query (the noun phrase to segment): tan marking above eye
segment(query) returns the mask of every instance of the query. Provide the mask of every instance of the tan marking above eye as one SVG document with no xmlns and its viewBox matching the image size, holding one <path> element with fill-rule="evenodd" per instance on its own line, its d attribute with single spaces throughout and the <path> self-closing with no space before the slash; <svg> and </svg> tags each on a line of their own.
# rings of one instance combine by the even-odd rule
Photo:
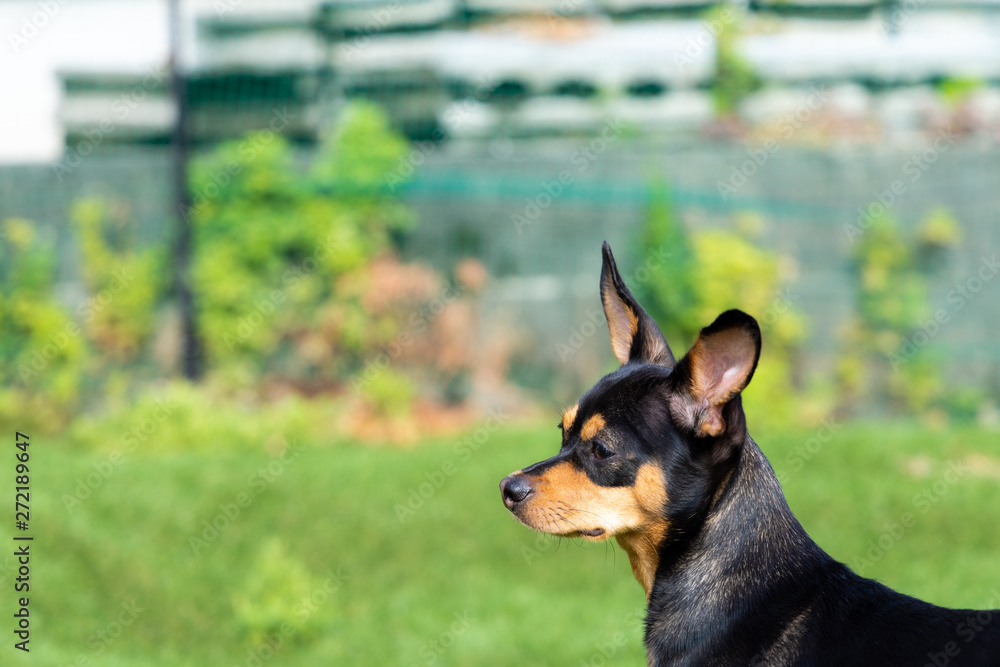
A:
<svg viewBox="0 0 1000 667">
<path fill-rule="evenodd" d="M 563 415 L 562 424 L 564 431 L 568 431 L 571 427 L 576 417 L 579 405 L 577 404 L 568 409 Z"/>
<path fill-rule="evenodd" d="M 581 438 L 584 440 L 591 440 L 599 431 L 605 427 L 606 423 L 602 415 L 600 414 L 594 414 L 585 421 L 581 431 Z"/>
</svg>

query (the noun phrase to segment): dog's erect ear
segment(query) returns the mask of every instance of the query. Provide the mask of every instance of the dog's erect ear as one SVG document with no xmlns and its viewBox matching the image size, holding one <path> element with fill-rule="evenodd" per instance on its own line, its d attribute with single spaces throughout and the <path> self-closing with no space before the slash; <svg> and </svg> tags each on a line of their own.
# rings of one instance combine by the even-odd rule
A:
<svg viewBox="0 0 1000 667">
<path fill-rule="evenodd" d="M 609 244 L 603 242 L 603 262 L 600 286 L 602 304 L 607 318 L 614 355 L 623 365 L 631 361 L 658 364 L 668 367 L 674 367 L 675 360 L 663 335 L 659 328 L 649 315 L 640 307 L 631 294 L 619 274 Z"/>
<path fill-rule="evenodd" d="M 692 429 L 697 435 L 714 437 L 722 434 L 727 426 L 722 409 L 747 386 L 755 370 L 761 350 L 761 338 L 759 326 L 754 318 L 739 310 L 729 310 L 720 315 L 713 323 L 701 331 L 697 340 L 689 352 L 678 364 L 674 372 L 678 390 L 671 399 L 671 405 L 676 419 Z"/>
</svg>

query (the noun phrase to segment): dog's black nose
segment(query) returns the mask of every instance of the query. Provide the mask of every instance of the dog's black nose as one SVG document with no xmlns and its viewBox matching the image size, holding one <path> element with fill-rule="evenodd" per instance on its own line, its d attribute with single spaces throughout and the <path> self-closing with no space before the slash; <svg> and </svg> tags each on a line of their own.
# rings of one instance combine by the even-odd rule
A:
<svg viewBox="0 0 1000 667">
<path fill-rule="evenodd" d="M 509 508 L 522 501 L 534 490 L 525 476 L 520 474 L 513 474 L 503 479 L 500 484 L 500 488 L 504 503 Z"/>
</svg>

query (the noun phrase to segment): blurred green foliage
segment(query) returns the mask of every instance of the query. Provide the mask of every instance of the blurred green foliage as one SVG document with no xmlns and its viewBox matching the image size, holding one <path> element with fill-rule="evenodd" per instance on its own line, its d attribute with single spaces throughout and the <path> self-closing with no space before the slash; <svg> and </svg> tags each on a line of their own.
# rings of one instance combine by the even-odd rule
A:
<svg viewBox="0 0 1000 667">
<path fill-rule="evenodd" d="M 270 131 L 257 132 L 198 157 L 191 169 L 192 208 L 182 213 L 195 230 L 193 274 L 200 332 L 208 353 L 209 379 L 200 390 L 172 384 L 152 386 L 152 379 L 169 373 L 179 351 L 179 327 L 169 297 L 167 257 L 163 246 L 140 248 L 128 204 L 86 197 L 72 206 L 71 217 L 82 291 L 57 293 L 61 259 L 55 240 L 24 219 L 4 220 L 0 250 L 0 358 L 3 362 L 0 416 L 29 415 L 38 431 L 61 430 L 81 409 L 100 403 L 108 422 L 120 424 L 124 435 L 169 400 L 176 403 L 174 416 L 149 446 L 186 447 L 218 437 L 200 417 L 205 408 L 235 413 L 266 400 L 282 401 L 288 416 L 270 422 L 243 420 L 248 441 L 257 427 L 305 433 L 301 396 L 350 388 L 354 426 L 412 416 L 418 395 L 459 403 L 467 394 L 473 365 L 507 368 L 504 344 L 495 345 L 497 360 L 484 362 L 475 338 L 476 314 L 470 301 L 439 315 L 468 286 L 449 286 L 436 271 L 395 258 L 393 237 L 415 222 L 395 193 L 412 171 L 413 154 L 377 106 L 357 104 L 346 107 L 315 157 L 306 164 L 280 135 Z M 640 241 L 643 255 L 660 263 L 633 287 L 680 355 L 692 343 L 699 330 L 727 308 L 742 308 L 759 319 L 765 339 L 764 354 L 746 398 L 758 420 L 815 422 L 836 400 L 846 410 L 887 403 L 903 414 L 942 408 L 961 418 L 974 413 L 983 393 L 955 391 L 945 398 L 940 372 L 922 346 L 898 362 L 902 347 L 929 317 L 926 275 L 942 266 L 961 237 L 961 227 L 946 209 L 933 209 L 911 240 L 885 215 L 860 235 L 856 246 L 857 312 L 846 330 L 836 386 L 798 375 L 798 347 L 809 327 L 795 307 L 794 263 L 760 244 L 763 221 L 747 214 L 729 224 L 688 234 L 679 220 L 667 183 L 653 182 Z M 739 16 L 730 12 L 717 18 L 722 30 L 736 30 Z M 469 269 L 469 285 L 482 284 L 486 273 Z M 93 424 L 85 417 L 73 427 L 83 434 Z"/>
<path fill-rule="evenodd" d="M 145 350 L 154 329 L 157 305 L 163 298 L 164 278 L 167 274 L 162 250 L 156 247 L 137 250 L 135 240 L 129 236 L 133 228 L 130 222 L 127 207 L 120 205 L 116 207 L 99 198 L 86 198 L 75 203 L 71 216 L 76 227 L 82 259 L 80 271 L 89 297 L 79 310 L 89 339 L 99 351 L 114 361 L 134 361 Z"/>
<path fill-rule="evenodd" d="M 678 219 L 669 187 L 663 180 L 657 179 L 650 185 L 644 225 L 639 241 L 640 257 L 667 255 L 667 261 L 650 273 L 649 279 L 634 285 L 636 297 L 659 324 L 668 341 L 677 346 L 690 346 L 701 327 L 708 323 L 696 320 L 695 267 L 696 262 L 691 244 Z"/>
<path fill-rule="evenodd" d="M 806 334 L 805 318 L 795 310 L 794 303 L 799 297 L 788 287 L 780 269 L 780 258 L 775 252 L 761 248 L 749 237 L 740 233 L 722 230 L 705 230 L 691 235 L 696 258 L 696 318 L 706 326 L 725 310 L 736 307 L 754 316 L 760 325 L 764 342 L 764 350 L 750 386 L 744 394 L 744 402 L 751 418 L 772 423 L 795 423 L 803 418 L 810 420 L 816 417 L 804 404 L 803 396 L 796 390 L 794 373 L 797 347 Z"/>
<path fill-rule="evenodd" d="M 388 248 L 389 232 L 409 226 L 412 218 L 386 187 L 385 176 L 393 171 L 408 150 L 405 141 L 390 128 L 386 116 L 375 106 L 357 103 L 346 110 L 313 164 L 306 170 L 298 169 L 289 143 L 272 132 L 261 132 L 222 146 L 193 164 L 190 186 L 195 195 L 191 218 L 197 230 L 194 281 L 198 297 L 200 330 L 213 366 L 246 366 L 246 370 L 296 377 L 339 377 L 356 370 L 365 354 L 394 331 L 381 336 L 355 298 L 338 299 L 338 280 L 363 267 Z"/>
<path fill-rule="evenodd" d="M 404 375 L 388 366 L 361 387 L 362 392 L 368 399 L 378 417 L 385 418 L 406 414 L 409 410 L 416 395 L 415 387 L 411 381 Z"/>
<path fill-rule="evenodd" d="M 435 272 L 392 261 L 390 235 L 413 225 L 412 216 L 394 195 L 404 177 L 409 144 L 391 128 L 385 115 L 374 105 L 353 104 L 345 108 L 314 161 L 303 167 L 288 142 L 272 131 L 257 132 L 216 149 L 193 162 L 190 179 L 193 206 L 181 214 L 195 229 L 193 276 L 200 330 L 215 385 L 238 389 L 260 385 L 263 378 L 280 378 L 310 386 L 342 382 L 399 335 L 409 314 L 440 286 Z M 128 204 L 120 201 L 84 197 L 70 211 L 83 293 L 56 296 L 60 262 L 54 237 L 41 235 L 32 222 L 16 219 L 4 220 L 0 250 L 0 303 L 2 380 L 0 416 L 30 415 L 33 421 L 17 423 L 39 431 L 60 430 L 77 412 L 100 399 L 112 415 L 122 408 L 143 412 L 146 392 L 134 390 L 152 376 L 140 370 L 155 361 L 166 371 L 178 352 L 180 330 L 169 302 L 165 246 L 139 248 Z M 365 396 L 381 410 L 391 409 L 415 395 L 407 376 L 393 372 L 375 382 Z M 207 397 L 192 400 L 199 410 Z"/>
<path fill-rule="evenodd" d="M 854 255 L 857 266 L 857 294 L 858 314 L 875 339 L 876 344 L 896 345 L 899 332 L 905 331 L 920 318 L 928 315 L 927 290 L 923 277 L 917 272 L 912 249 L 904 238 L 897 222 L 886 214 L 873 219 L 870 227 L 857 243 Z"/>
<path fill-rule="evenodd" d="M 716 34 L 715 79 L 712 89 L 716 112 L 719 116 L 728 117 L 735 116 L 740 103 L 760 86 L 760 81 L 749 62 L 738 52 L 737 43 L 746 12 L 733 5 L 715 7 L 707 12 L 706 19 Z"/>
<path fill-rule="evenodd" d="M 306 643 L 315 636 L 318 625 L 313 611 L 316 605 L 312 601 L 317 592 L 323 594 L 324 602 L 327 596 L 321 580 L 314 576 L 302 562 L 289 553 L 287 546 L 277 537 L 273 537 L 262 544 L 248 571 L 242 590 L 233 596 L 233 610 L 247 641 L 255 646 L 264 643 L 269 639 L 278 638 L 283 643 Z"/>
<path fill-rule="evenodd" d="M 874 216 L 866 232 L 858 238 L 854 253 L 856 268 L 856 315 L 844 331 L 845 349 L 838 363 L 841 401 L 854 406 L 887 405 L 903 413 L 923 413 L 933 407 L 940 407 L 945 391 L 943 378 L 939 367 L 923 345 L 912 344 L 911 339 L 915 333 L 929 326 L 932 316 L 926 279 L 919 262 L 920 242 L 944 248 L 954 244 L 960 236 L 960 228 L 946 211 L 938 210 L 920 226 L 917 240 L 907 239 L 896 221 L 887 214 Z"/>
<path fill-rule="evenodd" d="M 969 419 L 987 400 L 986 390 L 967 387 L 945 391 L 944 377 L 928 343 L 941 324 L 935 324 L 928 294 L 928 275 L 942 269 L 962 237 L 961 225 L 946 208 L 933 208 L 908 239 L 897 222 L 885 214 L 873 217 L 865 229 L 854 228 L 855 313 L 841 332 L 843 344 L 837 360 L 836 381 L 800 377 L 797 369 L 798 347 L 809 331 L 805 317 L 794 308 L 799 298 L 790 279 L 795 270 L 792 260 L 760 246 L 756 241 L 764 222 L 752 215 L 735 216 L 728 228 L 704 228 L 687 234 L 673 209 L 668 188 L 653 183 L 641 243 L 642 255 L 654 258 L 669 248 L 669 261 L 635 289 L 638 297 L 658 323 L 663 323 L 665 335 L 679 354 L 693 343 L 698 330 L 728 308 L 741 308 L 758 319 L 765 340 L 760 365 L 745 396 L 749 414 L 757 416 L 758 424 L 813 423 L 836 408 L 845 413 L 868 414 L 888 406 L 893 413 Z"/>
<path fill-rule="evenodd" d="M 33 222 L 11 218 L 2 223 L 7 242 L 0 246 L 0 284 L 15 286 L 0 292 L 0 322 L 4 323 L 0 343 L 0 357 L 3 361 L 3 385 L 0 415 L 18 416 L 18 423 L 44 432 L 61 429 L 99 385 L 105 393 L 126 390 L 129 383 L 120 367 L 137 360 L 146 349 L 154 327 L 157 304 L 162 299 L 161 278 L 163 274 L 160 254 L 154 249 L 135 251 L 128 211 L 124 207 L 113 213 L 102 200 L 88 199 L 79 201 L 72 212 L 79 252 L 83 291 L 72 309 L 68 299 L 57 299 L 56 284 L 59 277 L 59 250 L 53 238 L 39 233 Z"/>
<path fill-rule="evenodd" d="M 944 77 L 937 85 L 937 91 L 939 96 L 945 103 L 951 107 L 958 107 L 964 102 L 975 92 L 984 87 L 984 83 L 982 79 L 971 77 Z"/>
<path fill-rule="evenodd" d="M 655 256 L 665 248 L 671 253 L 668 262 L 650 273 L 650 278 L 637 287 L 638 297 L 655 321 L 664 325 L 664 332 L 677 355 L 683 354 L 693 343 L 699 330 L 727 309 L 740 308 L 758 319 L 765 342 L 765 351 L 744 400 L 761 408 L 750 411 L 757 419 L 778 422 L 801 418 L 812 419 L 817 416 L 802 406 L 802 398 L 795 389 L 794 364 L 798 344 L 806 334 L 805 318 L 795 310 L 794 303 L 799 297 L 785 285 L 788 276 L 782 274 L 782 257 L 755 244 L 754 238 L 759 230 L 759 221 L 747 217 L 732 231 L 720 229 L 703 229 L 687 235 L 675 213 L 667 190 L 661 186 L 653 186 L 642 239 L 644 256 Z"/>
<path fill-rule="evenodd" d="M 272 449 L 284 446 L 285 442 L 315 439 L 335 429 L 342 415 L 336 403 L 312 401 L 293 393 L 264 403 L 236 400 L 217 385 L 194 385 L 178 380 L 151 386 L 137 392 L 131 401 L 116 402 L 99 411 L 78 416 L 68 428 L 68 434 L 78 445 L 90 449 L 114 447 L 127 454 L 139 450 L 157 452 L 192 452 L 215 449 L 221 441 L 241 443 L 250 450 Z"/>
<path fill-rule="evenodd" d="M 963 236 L 963 231 L 960 223 L 949 210 L 943 207 L 937 207 L 929 211 L 927 215 L 919 224 L 916 231 L 916 259 L 918 267 L 925 273 L 933 273 L 946 265 L 950 254 L 961 241 Z"/>
<path fill-rule="evenodd" d="M 919 243 L 923 246 L 931 246 L 946 249 L 954 248 L 962 239 L 963 235 L 961 225 L 948 209 L 942 207 L 938 207 L 931 210 L 917 228 L 917 236 Z"/>
<path fill-rule="evenodd" d="M 16 417 L 25 429 L 36 426 L 59 427 L 77 406 L 86 359 L 86 347 L 80 327 L 64 306 L 55 298 L 54 289 L 57 276 L 57 252 L 54 238 L 40 234 L 33 223 L 20 219 L 6 219 L 0 227 L 4 240 L 0 247 L 0 309 L 0 420 L 12 424 Z"/>
</svg>

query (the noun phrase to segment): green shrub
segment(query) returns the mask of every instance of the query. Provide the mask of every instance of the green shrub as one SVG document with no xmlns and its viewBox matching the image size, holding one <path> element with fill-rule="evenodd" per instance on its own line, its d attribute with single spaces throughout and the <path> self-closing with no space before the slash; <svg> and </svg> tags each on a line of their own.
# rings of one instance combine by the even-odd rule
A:
<svg viewBox="0 0 1000 667">
<path fill-rule="evenodd" d="M 844 331 L 844 350 L 838 365 L 841 399 L 848 406 L 856 408 L 883 405 L 902 413 L 920 414 L 941 402 L 945 391 L 938 364 L 931 360 L 927 348 L 906 349 L 906 342 L 931 313 L 926 282 L 919 267 L 917 246 L 905 238 L 897 222 L 886 214 L 873 219 L 869 228 L 858 241 L 854 254 L 856 273 L 856 315 Z M 950 243 L 958 232 L 952 220 L 932 220 L 923 226 L 923 235 Z"/>
<path fill-rule="evenodd" d="M 378 372 L 372 379 L 363 385 L 362 393 L 369 403 L 378 417 L 388 417 L 405 416 L 409 411 L 411 405 L 416 395 L 416 388 L 413 381 L 390 367 L 387 367 Z"/>
<path fill-rule="evenodd" d="M 1 224 L 5 241 L 0 245 L 0 327 L 0 420 L 45 432 L 52 431 L 64 424 L 80 402 L 86 364 L 86 346 L 80 329 L 64 306 L 55 299 L 53 290 L 56 279 L 56 247 L 53 237 L 40 234 L 33 222 L 20 219 L 8 219 Z"/>
<path fill-rule="evenodd" d="M 32 222 L 15 219 L 5 220 L 2 231 L 8 242 L 0 245 L 0 281 L 5 287 L 0 294 L 0 366 L 0 379 L 5 387 L 0 394 L 0 415 L 18 417 L 18 423 L 44 432 L 58 430 L 80 409 L 115 387 L 123 394 L 128 385 L 120 364 L 137 360 L 144 351 L 154 329 L 155 309 L 161 294 L 162 263 L 156 250 L 137 251 L 132 248 L 126 209 L 122 206 L 116 220 L 105 201 L 85 198 L 73 206 L 72 217 L 76 227 L 85 297 L 73 313 L 54 297 L 57 277 L 57 249 L 53 238 L 40 234 Z"/>
<path fill-rule="evenodd" d="M 133 362 L 144 352 L 154 330 L 157 306 L 163 295 L 165 266 L 161 249 L 157 247 L 138 249 L 128 234 L 131 230 L 126 207 L 112 207 L 103 199 L 88 198 L 75 202 L 71 215 L 76 227 L 82 261 L 82 278 L 87 291 L 87 299 L 78 312 L 88 339 L 112 362 Z"/>
<path fill-rule="evenodd" d="M 760 324 L 765 344 L 759 367 L 746 394 L 751 411 L 760 422 L 777 423 L 782 420 L 812 420 L 824 411 L 818 406 L 815 411 L 802 407 L 802 395 L 793 388 L 794 363 L 798 347 L 806 332 L 806 319 L 795 311 L 794 303 L 799 297 L 783 287 L 784 279 L 778 254 L 755 245 L 749 225 L 746 233 L 709 229 L 687 234 L 677 219 L 665 186 L 654 186 L 642 236 L 644 254 L 650 257 L 668 251 L 670 260 L 650 272 L 650 277 L 635 290 L 650 314 L 660 325 L 676 353 L 681 354 L 693 343 L 698 331 L 727 309 L 738 308 L 754 316 Z"/>
<path fill-rule="evenodd" d="M 695 306 L 697 299 L 694 284 L 695 259 L 694 252 L 677 216 L 668 185 L 662 181 L 652 183 L 646 213 L 646 222 L 640 237 L 641 256 L 648 257 L 667 254 L 667 261 L 650 273 L 649 279 L 634 286 L 636 296 L 659 325 L 670 343 L 679 347 L 692 344 L 700 328 L 708 323 L 698 321 Z"/>
<path fill-rule="evenodd" d="M 937 91 L 940 98 L 949 106 L 953 108 L 957 107 L 967 100 L 974 92 L 984 87 L 984 83 L 981 79 L 966 77 L 946 77 L 939 82 L 937 86 Z"/>
<path fill-rule="evenodd" d="M 136 452 L 163 452 L 224 451 L 236 449 L 271 450 L 306 441 L 328 443 L 337 433 L 338 407 L 327 402 L 310 401 L 292 393 L 279 400 L 260 401 L 258 396 L 239 394 L 209 381 L 196 386 L 180 380 L 140 389 L 130 400 L 106 405 L 103 410 L 78 417 L 68 429 L 67 440 L 82 448 L 119 452 L 126 456 Z M 242 387 L 252 386 L 252 382 L 243 382 Z"/>
<path fill-rule="evenodd" d="M 717 115 L 723 116 L 733 116 L 738 110 L 739 104 L 751 93 L 760 87 L 760 81 L 749 62 L 745 60 L 738 51 L 737 44 L 745 14 L 729 6 L 710 9 L 707 18 L 709 25 L 718 26 L 716 37 L 715 79 L 712 91 Z"/>
<path fill-rule="evenodd" d="M 949 255 L 962 240 L 963 231 L 960 223 L 947 208 L 938 207 L 931 210 L 918 226 L 916 240 L 916 260 L 918 268 L 925 273 L 933 272 L 943 267 L 947 262 Z"/>
<path fill-rule="evenodd" d="M 260 372 L 302 378 L 340 378 L 356 369 L 368 342 L 365 334 L 351 334 L 368 328 L 363 310 L 337 307 L 339 282 L 344 276 L 365 266 L 388 248 L 388 233 L 411 222 L 405 210 L 385 188 L 385 175 L 403 159 L 407 144 L 391 130 L 383 113 L 371 105 L 348 106 L 310 171 L 303 172 L 295 166 L 290 146 L 279 136 L 265 131 L 223 146 L 193 165 L 191 183 L 195 201 L 191 214 L 197 234 L 194 274 L 201 332 L 211 363 L 217 366 L 245 364 Z"/>
<path fill-rule="evenodd" d="M 315 636 L 318 625 L 311 600 L 315 592 L 322 589 L 322 583 L 308 571 L 303 563 L 290 554 L 279 538 L 272 538 L 262 546 L 244 580 L 243 589 L 233 596 L 233 606 L 235 615 L 251 645 L 261 644 L 270 639 L 280 638 L 282 646 L 286 642 L 302 644 Z"/>
<path fill-rule="evenodd" d="M 794 385 L 794 365 L 798 346 L 806 332 L 806 319 L 795 311 L 794 303 L 799 297 L 784 287 L 778 254 L 755 245 L 750 239 L 733 232 L 720 230 L 706 230 L 693 234 L 692 241 L 696 260 L 695 303 L 695 318 L 706 325 L 725 310 L 732 308 L 743 310 L 756 318 L 761 326 L 764 348 L 753 381 L 744 396 L 749 411 L 760 423 L 794 423 L 805 416 L 813 417 L 803 406 L 803 398 Z"/>
</svg>

